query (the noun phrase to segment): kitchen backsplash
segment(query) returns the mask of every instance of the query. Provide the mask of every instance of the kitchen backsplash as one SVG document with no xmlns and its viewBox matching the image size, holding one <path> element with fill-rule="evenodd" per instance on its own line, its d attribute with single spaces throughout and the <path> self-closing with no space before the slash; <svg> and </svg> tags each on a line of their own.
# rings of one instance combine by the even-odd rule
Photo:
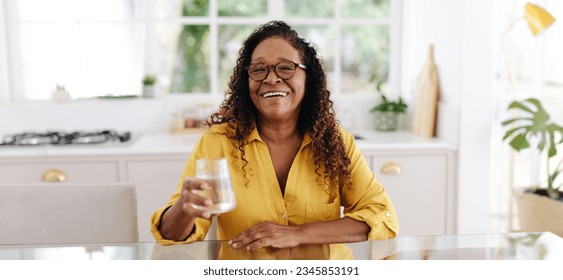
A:
<svg viewBox="0 0 563 280">
<path fill-rule="evenodd" d="M 85 130 L 108 129 L 135 131 L 168 131 L 173 124 L 174 116 L 186 111 L 199 108 L 203 106 L 212 111 L 217 108 L 223 97 L 219 95 L 214 99 L 208 97 L 188 96 L 169 96 L 165 98 L 151 99 L 115 99 L 109 100 L 99 99 L 81 100 L 59 103 L 51 101 L 29 101 L 7 102 L 0 103 L 0 134 L 17 133 L 24 131 L 71 130 Z M 338 118 L 344 127 L 351 129 L 374 129 L 374 117 L 369 111 L 377 101 L 376 96 L 372 100 L 348 98 L 333 99 Z"/>
<path fill-rule="evenodd" d="M 154 100 L 79 100 L 66 103 L 57 103 L 50 101 L 31 101 L 0 104 L 0 133 L 9 133 L 27 131 L 70 130 L 92 130 L 109 128 L 121 130 L 146 131 L 154 128 L 165 108 L 165 102 Z"/>
</svg>

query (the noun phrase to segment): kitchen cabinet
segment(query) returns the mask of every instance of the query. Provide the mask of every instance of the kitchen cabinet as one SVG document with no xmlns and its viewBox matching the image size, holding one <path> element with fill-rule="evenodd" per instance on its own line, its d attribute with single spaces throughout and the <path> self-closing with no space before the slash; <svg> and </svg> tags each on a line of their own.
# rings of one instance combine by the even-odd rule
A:
<svg viewBox="0 0 563 280">
<path fill-rule="evenodd" d="M 373 172 L 384 187 L 394 204 L 399 222 L 399 234 L 403 236 L 412 235 L 441 235 L 454 233 L 455 213 L 453 206 L 453 163 L 454 157 L 452 151 L 445 150 L 425 150 L 421 151 L 405 150 L 398 150 L 379 152 L 369 156 Z"/>
<path fill-rule="evenodd" d="M 170 197 L 175 191 L 179 182 L 182 171 L 186 161 L 185 156 L 179 157 L 162 157 L 154 156 L 149 158 L 139 159 L 127 160 L 126 164 L 127 176 L 126 181 L 136 184 L 137 196 L 139 235 L 139 241 L 154 241 L 150 229 L 150 218 L 155 210 L 165 205 L 169 201 Z"/>
<path fill-rule="evenodd" d="M 40 183 L 46 170 L 57 169 L 65 173 L 67 183 L 132 183 L 136 184 L 139 233 L 140 241 L 154 241 L 150 232 L 150 217 L 155 210 L 165 205 L 176 189 L 187 158 L 199 136 L 187 134 L 152 133 L 143 135 L 136 143 L 127 146 L 108 148 L 86 148 L 66 149 L 62 148 L 36 149 L 12 149 L 0 150 L 0 184 Z M 389 194 L 395 205 L 400 225 L 400 235 L 422 235 L 455 234 L 455 156 L 455 149 L 440 140 L 418 138 L 407 132 L 380 133 L 372 132 L 361 132 L 362 140 L 358 140 L 357 144 L 370 166 Z"/>
</svg>

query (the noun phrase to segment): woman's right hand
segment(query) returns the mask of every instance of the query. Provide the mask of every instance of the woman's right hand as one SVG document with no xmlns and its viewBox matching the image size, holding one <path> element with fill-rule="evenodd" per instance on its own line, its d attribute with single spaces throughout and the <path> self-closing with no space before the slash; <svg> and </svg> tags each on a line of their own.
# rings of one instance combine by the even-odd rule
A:
<svg viewBox="0 0 563 280">
<path fill-rule="evenodd" d="M 199 192 L 204 190 L 210 188 L 207 182 L 189 177 L 184 180 L 181 190 L 179 198 L 172 207 L 165 211 L 158 226 L 161 235 L 166 239 L 180 241 L 185 240 L 190 236 L 194 229 L 195 221 L 198 218 L 210 219 L 211 215 L 206 210 L 208 206 L 212 205 L 212 201 L 199 195 Z M 198 206 L 202 209 L 195 208 Z"/>
<path fill-rule="evenodd" d="M 211 214 L 205 210 L 207 207 L 211 206 L 213 202 L 210 198 L 206 198 L 199 195 L 200 191 L 202 191 L 210 188 L 209 184 L 205 181 L 196 179 L 196 178 L 189 177 L 184 180 L 181 193 L 181 207 L 184 213 L 189 217 L 193 219 L 199 217 L 207 219 L 211 218 Z"/>
</svg>

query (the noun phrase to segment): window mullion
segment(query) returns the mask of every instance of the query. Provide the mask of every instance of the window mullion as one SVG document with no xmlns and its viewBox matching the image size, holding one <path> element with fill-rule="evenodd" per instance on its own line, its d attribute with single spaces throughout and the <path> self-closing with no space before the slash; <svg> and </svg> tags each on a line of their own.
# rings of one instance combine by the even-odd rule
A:
<svg viewBox="0 0 563 280">
<path fill-rule="evenodd" d="M 210 90 L 212 95 L 220 94 L 218 88 L 218 70 L 218 58 L 219 54 L 218 45 L 218 21 L 217 0 L 210 0 L 210 22 L 209 26 L 210 38 L 210 74 L 211 89 Z"/>
<path fill-rule="evenodd" d="M 401 87 L 402 82 L 400 78 L 402 69 L 401 65 L 402 65 L 401 60 L 402 56 L 401 52 L 402 35 L 402 28 L 401 24 L 402 12 L 402 1 L 391 1 L 390 5 L 391 13 L 391 20 L 389 26 L 390 45 L 389 50 L 389 84 L 392 91 L 402 92 Z"/>
<path fill-rule="evenodd" d="M 281 20 L 284 19 L 285 0 L 268 0 L 268 13 L 270 18 L 273 19 L 277 19 Z"/>
<path fill-rule="evenodd" d="M 145 61 L 143 69 L 144 72 L 143 75 L 149 74 L 150 75 L 156 74 L 157 72 L 156 66 L 157 62 L 156 54 L 158 53 L 157 49 L 157 40 L 155 32 L 157 23 L 154 11 L 155 11 L 155 6 L 154 1 L 146 1 L 144 6 L 145 10 L 144 16 L 145 24 L 145 30 L 144 34 L 145 38 L 144 52 L 144 57 Z"/>
<path fill-rule="evenodd" d="M 333 48 L 334 48 L 334 75 L 331 77 L 333 82 L 334 89 L 333 94 L 337 96 L 341 94 L 341 80 L 342 66 L 341 59 L 342 61 L 341 52 L 341 35 L 342 29 L 341 6 L 341 0 L 336 0 L 334 5 L 335 9 L 334 13 L 335 19 L 335 40 Z"/>
</svg>

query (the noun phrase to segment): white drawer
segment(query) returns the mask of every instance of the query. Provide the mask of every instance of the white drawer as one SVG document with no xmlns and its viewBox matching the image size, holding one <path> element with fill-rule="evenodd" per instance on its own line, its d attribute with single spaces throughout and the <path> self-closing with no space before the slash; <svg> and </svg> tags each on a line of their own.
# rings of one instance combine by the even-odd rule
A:
<svg viewBox="0 0 563 280">
<path fill-rule="evenodd" d="M 442 155 L 428 155 L 406 156 L 379 156 L 372 157 L 372 165 L 377 178 L 383 185 L 395 206 L 399 223 L 399 235 L 427 235 L 446 234 L 447 188 L 447 157 Z M 387 173 L 381 170 L 387 165 Z M 395 170 L 401 173 L 394 174 Z"/>
<path fill-rule="evenodd" d="M 46 182 L 42 179 L 47 172 L 53 174 L 61 174 L 65 179 L 64 181 L 70 183 L 114 183 L 119 182 L 119 171 L 118 162 L 106 161 L 101 162 L 67 161 L 56 161 L 52 162 L 47 161 L 43 162 L 25 163 L 18 162 L 10 163 L 0 162 L 0 184 L 14 184 L 41 183 Z"/>
</svg>

